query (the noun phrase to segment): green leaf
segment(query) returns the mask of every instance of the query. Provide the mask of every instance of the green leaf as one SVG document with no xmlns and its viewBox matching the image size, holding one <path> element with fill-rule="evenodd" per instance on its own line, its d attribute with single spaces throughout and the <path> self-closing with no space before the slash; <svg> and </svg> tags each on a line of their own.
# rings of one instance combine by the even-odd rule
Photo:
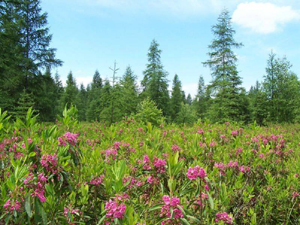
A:
<svg viewBox="0 0 300 225">
<path fill-rule="evenodd" d="M 33 217 L 32 216 L 31 205 L 31 198 L 30 194 L 27 194 L 27 196 L 25 202 L 25 210 L 29 218 Z"/>
<path fill-rule="evenodd" d="M 191 224 L 184 218 L 180 218 L 180 219 L 184 224 L 189 225 Z"/>
</svg>

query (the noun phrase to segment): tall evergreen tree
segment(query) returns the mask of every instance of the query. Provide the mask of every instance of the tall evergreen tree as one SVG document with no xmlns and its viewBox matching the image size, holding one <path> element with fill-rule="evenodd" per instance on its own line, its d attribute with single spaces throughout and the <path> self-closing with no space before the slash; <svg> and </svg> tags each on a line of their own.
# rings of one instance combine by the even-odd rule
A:
<svg viewBox="0 0 300 225">
<path fill-rule="evenodd" d="M 86 112 L 86 116 L 87 120 L 91 121 L 94 120 L 99 120 L 100 113 L 102 109 L 101 108 L 101 100 L 102 102 L 101 94 L 103 86 L 103 82 L 100 74 L 98 70 L 96 70 L 94 75 L 93 78 L 90 91 L 88 91 L 88 108 Z"/>
<path fill-rule="evenodd" d="M 71 71 L 70 72 L 67 77 L 66 86 L 64 92 L 62 95 L 61 101 L 61 105 L 63 108 L 66 104 L 68 108 L 69 107 L 72 105 L 76 105 L 78 102 L 78 90 L 76 82 Z"/>
<path fill-rule="evenodd" d="M 86 89 L 82 83 L 80 86 L 80 87 L 77 98 L 77 102 L 78 101 L 76 105 L 78 110 L 78 119 L 81 121 L 85 121 L 86 119 L 86 114 L 88 103 L 88 94 Z"/>
<path fill-rule="evenodd" d="M 148 62 L 146 70 L 144 72 L 144 77 L 141 83 L 143 88 L 142 96 L 143 98 L 148 97 L 155 102 L 158 108 L 162 110 L 165 116 L 169 115 L 169 93 L 168 88 L 167 73 L 164 69 L 160 59 L 161 51 L 159 48 L 159 45 L 154 39 L 151 43 L 148 53 Z"/>
<path fill-rule="evenodd" d="M 50 48 L 50 44 L 52 37 L 49 33 L 49 29 L 47 26 L 47 13 L 42 13 L 42 10 L 40 6 L 40 0 L 19 0 L 15 5 L 15 9 L 20 17 L 22 26 L 20 32 L 20 42 L 22 46 L 23 50 L 23 55 L 25 58 L 24 72 L 25 78 L 24 85 L 26 90 L 29 84 L 30 78 L 34 77 L 39 69 L 44 68 L 50 68 L 54 66 L 59 66 L 63 62 L 55 58 L 56 49 Z"/>
<path fill-rule="evenodd" d="M 172 90 L 170 102 L 171 114 L 171 120 L 174 121 L 176 120 L 180 111 L 182 104 L 181 104 L 183 101 L 183 97 L 181 87 L 181 82 L 177 74 L 175 74 L 173 81 L 173 85 Z"/>
<path fill-rule="evenodd" d="M 283 122 L 293 122 L 296 117 L 296 112 L 299 105 L 299 98 L 300 100 L 299 91 L 299 82 L 297 76 L 290 70 L 292 66 L 290 62 L 285 57 L 281 58 L 276 58 L 276 56 L 273 52 L 269 55 L 268 64 L 266 70 L 266 75 L 264 76 L 264 80 L 263 87 L 268 99 L 268 103 L 269 121 L 278 123 Z"/>
<path fill-rule="evenodd" d="M 199 77 L 197 93 L 194 103 L 194 108 L 196 109 L 198 117 L 199 117 L 202 119 L 204 119 L 206 112 L 207 107 L 206 94 L 206 89 L 204 80 L 203 76 L 201 76 Z"/>
<path fill-rule="evenodd" d="M 109 81 L 107 79 L 104 84 L 101 96 L 101 105 L 99 108 L 99 118 L 101 121 L 110 122 L 111 118 L 111 103 L 112 97 L 111 99 L 112 86 L 111 86 Z"/>
<path fill-rule="evenodd" d="M 253 86 L 251 87 L 248 95 L 250 104 L 249 108 L 251 112 L 251 119 L 252 121 L 256 121 L 259 125 L 263 125 L 267 122 L 268 114 L 268 105 L 267 103 L 268 101 L 266 93 L 262 90 L 262 85 L 257 81 L 255 86 Z"/>
<path fill-rule="evenodd" d="M 227 10 L 223 10 L 218 19 L 218 23 L 213 26 L 212 30 L 215 38 L 209 46 L 211 50 L 208 54 L 210 59 L 203 63 L 205 66 L 209 66 L 212 72 L 213 81 L 211 86 L 213 95 L 215 96 L 212 106 L 210 110 L 214 120 L 220 121 L 229 120 L 238 120 L 240 116 L 241 112 L 239 108 L 239 99 L 241 90 L 240 86 L 242 82 L 238 74 L 236 66 L 237 58 L 232 48 L 238 48 L 242 46 L 242 44 L 235 41 L 233 37 L 235 32 L 231 25 L 231 19 Z"/>
<path fill-rule="evenodd" d="M 40 0 L 6 0 L 0 2 L 0 71 L 1 75 L 0 80 L 0 92 L 3 92 L 0 96 L 0 103 L 4 108 L 9 109 L 13 108 L 21 94 L 23 89 L 27 90 L 35 96 L 38 96 L 40 90 L 35 86 L 40 80 L 41 70 L 55 66 L 61 65 L 62 61 L 55 59 L 55 49 L 49 47 L 52 38 L 47 27 L 47 14 L 42 12 L 40 5 Z M 43 110 L 41 111 L 45 112 L 48 110 Z M 2 98 L 6 99 L 4 102 Z"/>
<path fill-rule="evenodd" d="M 57 115 L 61 113 L 62 111 L 63 110 L 59 108 L 59 102 L 61 94 L 57 92 L 59 87 L 58 87 L 55 81 L 51 75 L 50 69 L 48 68 L 45 72 L 44 74 L 40 73 L 38 74 L 32 82 L 33 86 L 31 90 L 35 93 L 33 98 L 36 103 L 35 106 L 36 108 L 39 112 L 39 119 L 43 121 L 53 121 L 56 119 Z"/>
<path fill-rule="evenodd" d="M 121 101 L 120 108 L 121 106 L 122 115 L 124 115 L 128 116 L 131 114 L 135 114 L 136 112 L 139 101 L 138 96 L 138 89 L 136 81 L 136 76 L 132 70 L 130 66 L 129 65 L 126 69 L 125 73 L 120 81 L 121 91 Z"/>
<path fill-rule="evenodd" d="M 192 105 L 193 100 L 190 94 L 191 93 L 189 93 L 186 100 L 186 104 L 191 105 Z"/>
<path fill-rule="evenodd" d="M 21 28 L 20 19 L 15 9 L 15 3 L 10 0 L 5 1 L 0 1 L 0 75 L 0 108 L 5 110 L 12 111 L 24 89 L 24 81 L 22 73 L 22 68 L 25 63 L 24 58 L 22 54 L 22 47 L 19 43 L 20 36 L 19 32 Z"/>
</svg>

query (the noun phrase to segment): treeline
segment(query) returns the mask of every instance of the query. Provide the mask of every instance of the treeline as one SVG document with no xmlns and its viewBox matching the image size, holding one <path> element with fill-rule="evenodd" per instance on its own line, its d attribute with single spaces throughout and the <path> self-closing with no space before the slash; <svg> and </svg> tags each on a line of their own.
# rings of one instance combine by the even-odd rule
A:
<svg viewBox="0 0 300 225">
<path fill-rule="evenodd" d="M 237 66 L 237 57 L 232 50 L 243 46 L 234 40 L 234 30 L 231 25 L 231 19 L 226 9 L 221 13 L 216 24 L 212 29 L 214 38 L 209 46 L 208 60 L 202 64 L 211 68 L 212 76 L 212 81 L 206 85 L 202 76 L 200 75 L 197 95 L 193 97 L 184 93 L 179 76 L 175 73 L 171 93 L 168 88 L 168 72 L 164 69 L 161 59 L 161 50 L 158 43 L 153 40 L 148 51 L 148 62 L 144 71 L 141 83 L 137 82 L 137 76 L 129 65 L 120 78 L 116 78 L 121 74 L 116 65 L 113 69 L 113 80 L 102 79 L 101 75 L 97 70 L 94 75 L 92 83 L 86 87 L 82 85 L 78 86 L 72 72 L 69 73 L 65 86 L 63 86 L 58 74 L 52 75 L 53 67 L 61 65 L 62 61 L 55 58 L 55 49 L 49 47 L 51 36 L 47 27 L 47 13 L 41 13 L 40 0 L 8 0 L 0 2 L 0 75 L 0 108 L 16 116 L 24 116 L 30 106 L 34 108 L 42 121 L 53 121 L 62 112 L 64 107 L 73 105 L 77 107 L 79 120 L 86 121 L 105 121 L 112 123 L 120 120 L 126 116 L 136 115 L 142 110 L 150 110 L 147 115 L 151 116 L 155 111 L 151 112 L 151 106 L 154 102 L 168 122 L 183 123 L 193 123 L 199 119 L 213 122 L 236 121 L 247 123 L 255 121 L 260 124 L 290 122 L 300 122 L 300 84 L 296 75 L 291 70 L 291 63 L 285 58 L 277 57 L 274 53 L 270 53 L 266 68 L 266 74 L 261 82 L 257 82 L 248 92 L 242 87 L 242 80 L 238 73 Z"/>
</svg>

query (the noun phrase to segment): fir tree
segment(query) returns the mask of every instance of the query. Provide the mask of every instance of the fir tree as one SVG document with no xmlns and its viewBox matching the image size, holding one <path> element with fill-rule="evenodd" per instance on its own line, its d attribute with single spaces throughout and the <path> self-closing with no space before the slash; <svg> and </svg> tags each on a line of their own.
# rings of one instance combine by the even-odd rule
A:
<svg viewBox="0 0 300 225">
<path fill-rule="evenodd" d="M 102 109 L 101 108 L 101 104 L 102 99 L 101 94 L 103 86 L 103 82 L 100 74 L 98 70 L 96 70 L 94 75 L 92 83 L 90 87 L 91 88 L 89 92 L 88 90 L 88 108 L 86 112 L 86 116 L 87 120 L 91 121 L 94 120 L 99 120 L 99 116 Z"/>
<path fill-rule="evenodd" d="M 177 74 L 176 73 L 173 80 L 173 84 L 171 97 L 170 101 L 171 115 L 171 120 L 174 121 L 177 119 L 178 115 L 179 112 L 181 108 L 181 104 L 183 101 L 183 99 L 181 87 L 181 83 L 179 79 Z"/>
<path fill-rule="evenodd" d="M 155 102 L 158 108 L 162 110 L 166 117 L 169 113 L 169 97 L 167 76 L 167 72 L 163 68 L 160 58 L 161 50 L 159 49 L 159 45 L 154 39 L 150 46 L 148 53 L 148 61 L 147 68 L 144 72 L 144 77 L 141 83 L 143 88 L 142 96 L 143 98 L 148 97 Z"/>
<path fill-rule="evenodd" d="M 237 58 L 232 49 L 241 47 L 243 45 L 235 41 L 233 37 L 235 33 L 231 25 L 231 19 L 227 10 L 223 10 L 219 17 L 217 24 L 213 26 L 212 30 L 215 38 L 209 46 L 211 50 L 208 54 L 210 59 L 203 63 L 205 66 L 209 66 L 212 72 L 213 81 L 211 86 L 212 92 L 215 97 L 210 111 L 213 112 L 213 119 L 217 121 L 232 120 L 238 120 L 241 113 L 239 109 L 239 95 L 241 91 L 240 85 L 242 84 L 241 79 L 238 75 L 236 66 Z"/>
<path fill-rule="evenodd" d="M 276 58 L 276 56 L 273 52 L 269 55 L 268 64 L 266 70 L 266 74 L 264 78 L 264 82 L 263 84 L 264 90 L 267 96 L 268 102 L 269 121 L 278 123 L 285 122 L 292 122 L 295 120 L 299 105 L 299 82 L 297 76 L 290 70 L 292 66 L 290 62 L 285 57 L 281 58 Z"/>
<path fill-rule="evenodd" d="M 132 70 L 130 66 L 129 65 L 126 69 L 125 73 L 120 81 L 121 91 L 121 102 L 120 107 L 123 115 L 130 116 L 128 115 L 134 114 L 136 113 L 137 107 L 139 101 L 138 96 L 138 89 L 136 81 L 136 76 Z"/>
<path fill-rule="evenodd" d="M 63 109 L 66 104 L 68 108 L 69 107 L 72 105 L 76 105 L 76 104 L 78 101 L 77 96 L 78 98 L 78 90 L 75 79 L 74 78 L 72 73 L 71 71 L 68 75 L 66 83 L 66 86 L 63 94 L 61 100 L 61 107 L 62 105 Z"/>
<path fill-rule="evenodd" d="M 31 108 L 35 109 L 34 104 L 35 104 L 33 99 L 33 95 L 31 93 L 27 93 L 25 89 L 24 89 L 19 99 L 18 100 L 17 105 L 14 110 L 13 114 L 15 118 L 17 118 L 21 119 L 21 120 L 26 118 L 27 113 L 30 107 Z M 36 113 L 39 111 L 34 110 L 34 113 Z"/>
<path fill-rule="evenodd" d="M 200 76 L 198 83 L 198 86 L 196 98 L 194 102 L 195 108 L 197 112 L 198 117 L 201 117 L 199 118 L 204 119 L 204 116 L 206 112 L 207 107 L 206 94 L 205 85 L 203 76 Z"/>
</svg>

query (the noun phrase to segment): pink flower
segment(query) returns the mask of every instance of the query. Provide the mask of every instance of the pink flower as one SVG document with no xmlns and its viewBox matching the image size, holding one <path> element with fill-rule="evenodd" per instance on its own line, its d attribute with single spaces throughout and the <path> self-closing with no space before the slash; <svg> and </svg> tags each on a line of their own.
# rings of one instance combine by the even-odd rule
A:
<svg viewBox="0 0 300 225">
<path fill-rule="evenodd" d="M 196 132 L 199 134 L 203 134 L 204 133 L 203 129 L 201 129 Z"/>
<path fill-rule="evenodd" d="M 225 212 L 221 213 L 217 213 L 216 215 L 215 222 L 219 222 L 222 221 L 226 224 L 233 224 L 232 218 Z"/>
<path fill-rule="evenodd" d="M 114 201 L 110 199 L 109 202 L 106 202 L 105 207 L 106 211 L 107 209 L 106 217 L 109 218 L 115 218 L 122 219 L 126 210 L 126 205 L 124 204 L 119 204 L 119 203 Z"/>
<path fill-rule="evenodd" d="M 71 145 L 74 146 L 76 145 L 77 141 L 78 134 L 75 134 L 68 132 L 66 133 L 61 137 L 58 138 L 59 144 L 57 145 L 62 146 L 66 146 L 67 142 Z"/>
<path fill-rule="evenodd" d="M 230 161 L 227 166 L 231 168 L 238 167 L 238 162 L 236 161 Z"/>
<path fill-rule="evenodd" d="M 177 152 L 181 151 L 181 148 L 178 146 L 174 144 L 172 146 L 172 151 Z"/>
<path fill-rule="evenodd" d="M 247 166 L 240 166 L 239 170 L 241 171 L 239 172 L 245 173 L 249 171 L 251 169 Z"/>
<path fill-rule="evenodd" d="M 175 220 L 183 217 L 183 213 L 182 212 L 178 207 L 178 206 L 182 207 L 182 205 L 180 205 L 180 199 L 176 197 L 170 198 L 169 196 L 165 195 L 162 198 L 164 202 L 164 204 L 161 208 L 160 217 L 165 217 L 170 219 L 166 220 L 167 223 L 172 221 L 171 216 L 171 208 L 173 212 L 173 220 Z M 161 224 L 166 224 L 162 222 Z"/>
<path fill-rule="evenodd" d="M 160 159 L 158 158 L 154 160 L 153 165 L 155 166 L 157 173 L 163 173 L 165 172 L 165 168 L 166 162 L 164 159 Z"/>
<path fill-rule="evenodd" d="M 233 136 L 237 136 L 238 135 L 238 131 L 236 130 L 235 130 L 231 132 L 232 137 Z"/>
<path fill-rule="evenodd" d="M 151 184 L 152 184 L 154 180 L 152 176 L 150 175 L 151 176 L 147 177 L 147 182 Z"/>
<path fill-rule="evenodd" d="M 149 157 L 147 156 L 149 155 L 144 155 L 143 162 L 144 163 L 149 163 L 150 161 Z"/>
<path fill-rule="evenodd" d="M 96 185 L 97 186 L 103 183 L 104 179 L 104 175 L 100 175 L 99 177 L 95 178 L 90 181 L 90 184 Z"/>
<path fill-rule="evenodd" d="M 15 210 L 16 211 L 22 211 L 21 208 L 21 203 L 17 200 L 13 201 L 12 202 L 9 198 L 4 205 L 3 207 L 8 211 L 9 210 L 11 212 Z"/>
<path fill-rule="evenodd" d="M 187 176 L 190 180 L 194 180 L 198 178 L 197 177 L 203 178 L 207 176 L 204 169 L 197 165 L 198 166 L 192 167 L 194 168 L 190 167 L 189 168 L 186 175 L 187 175 Z"/>
</svg>

